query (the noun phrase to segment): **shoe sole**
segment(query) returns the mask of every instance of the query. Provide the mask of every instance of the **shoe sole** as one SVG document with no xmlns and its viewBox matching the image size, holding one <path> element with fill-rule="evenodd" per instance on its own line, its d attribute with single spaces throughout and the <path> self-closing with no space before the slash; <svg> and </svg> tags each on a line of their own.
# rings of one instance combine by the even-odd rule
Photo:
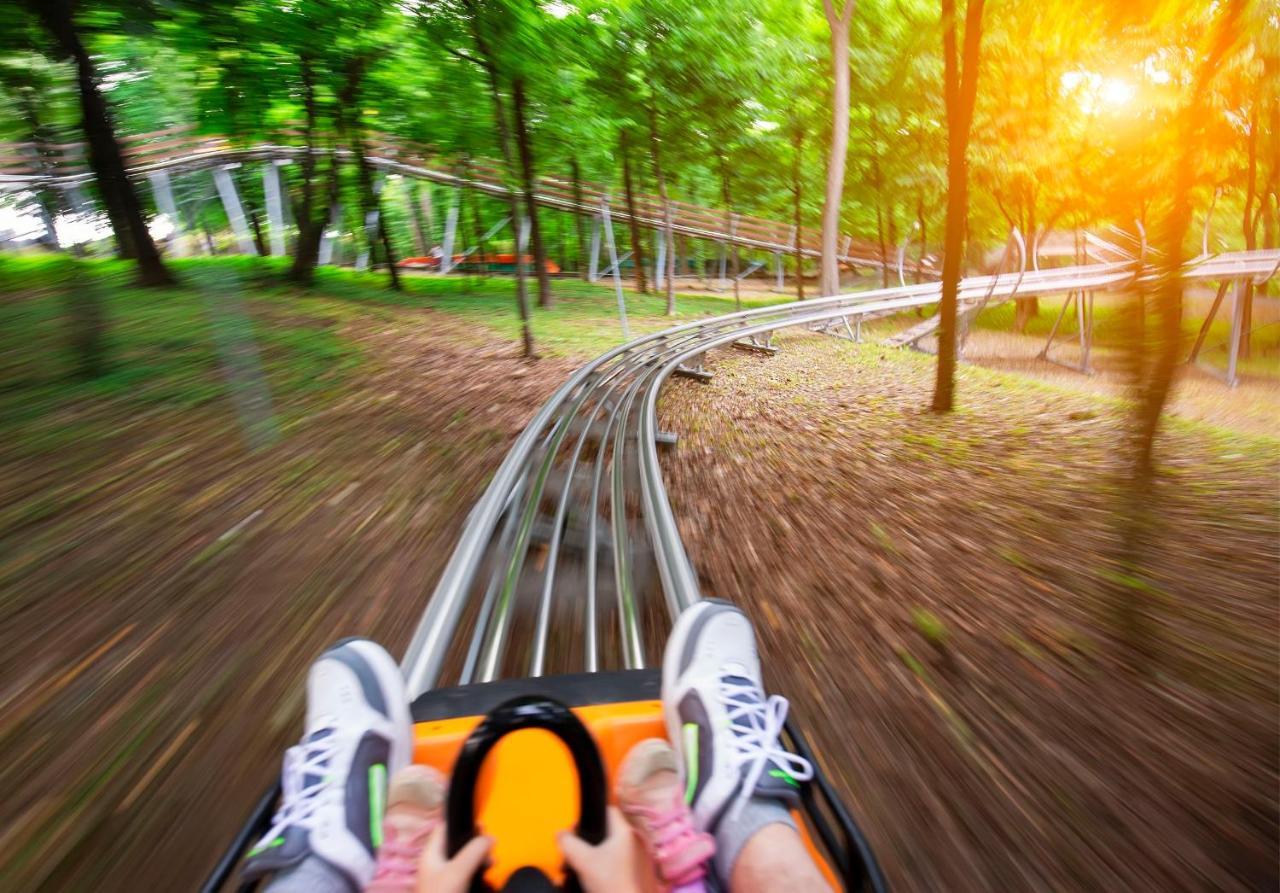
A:
<svg viewBox="0 0 1280 893">
<path fill-rule="evenodd" d="M 386 705 L 389 718 L 395 729 L 405 731 L 402 735 L 392 736 L 388 776 L 412 762 L 412 724 L 404 677 L 394 659 L 379 645 L 371 640 L 360 638 L 349 638 L 330 651 L 350 648 L 368 666 L 376 679 Z"/>
<path fill-rule="evenodd" d="M 730 602 L 715 598 L 702 600 L 681 613 L 677 619 L 668 638 L 663 658 L 661 692 L 668 735 L 673 746 L 679 747 L 681 730 L 679 721 L 675 717 L 675 705 L 671 696 L 679 679 L 688 643 L 709 617 L 721 612 L 726 606 L 736 612 L 741 610 Z"/>
</svg>

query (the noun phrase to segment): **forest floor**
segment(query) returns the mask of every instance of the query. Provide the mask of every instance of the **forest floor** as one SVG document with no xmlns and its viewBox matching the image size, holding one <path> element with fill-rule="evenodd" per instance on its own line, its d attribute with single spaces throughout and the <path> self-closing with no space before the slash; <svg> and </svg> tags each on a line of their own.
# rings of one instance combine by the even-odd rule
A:
<svg viewBox="0 0 1280 893">
<path fill-rule="evenodd" d="M 814 336 L 790 335 L 776 356 L 715 355 L 710 385 L 674 381 L 660 404 L 661 426 L 682 438 L 664 467 L 675 514 L 705 592 L 743 604 L 757 622 L 768 680 L 792 699 L 794 712 L 866 830 L 895 890 L 1275 889 L 1277 881 L 1277 642 L 1280 637 L 1280 442 L 1173 420 L 1161 438 L 1154 522 L 1132 564 L 1120 560 L 1123 403 L 970 366 L 959 371 L 958 412 L 943 419 L 927 411 L 935 369 L 930 357 Z M 1126 599 L 1151 620 L 1150 635 L 1137 640 L 1122 634 L 1116 611 Z"/>
<path fill-rule="evenodd" d="M 1276 441 L 1177 423 L 1162 446 L 1165 526 L 1139 577 L 1110 572 L 1116 402 L 968 367 L 961 372 L 962 411 L 945 421 L 921 413 L 932 365 L 927 357 L 790 335 L 772 359 L 717 353 L 711 386 L 672 385 L 662 411 L 682 441 L 666 466 L 678 517 L 709 592 L 739 599 L 759 618 L 772 680 L 788 692 L 886 861 L 893 883 L 907 889 L 1133 887 L 1144 869 L 1170 887 L 1275 883 L 1268 845 L 1275 838 Z M 14 889 L 187 890 L 201 880 L 276 770 L 281 750 L 296 737 L 305 665 L 337 636 L 361 633 L 401 650 L 470 507 L 523 423 L 578 362 L 618 342 L 614 307 L 593 286 L 557 282 L 558 305 L 534 321 L 545 359 L 519 357 L 508 283 L 422 278 L 395 296 L 372 279 L 327 270 L 308 294 L 279 286 L 271 263 L 193 260 L 179 269 L 189 281 L 238 280 L 240 309 L 255 331 L 279 437 L 274 445 L 248 450 L 218 365 L 218 313 L 196 286 L 158 295 L 126 287 L 120 265 L 99 264 L 90 280 L 62 281 L 48 264 L 0 259 L 0 747 L 0 873 Z M 1159 608 L 1159 647 L 1145 677 L 1121 672 L 1099 599 L 1117 579 Z M 111 323 L 112 370 L 92 384 L 68 378 L 62 302 L 82 288 L 98 289 Z M 658 299 L 628 296 L 634 332 L 670 325 Z M 720 296 L 684 297 L 682 318 L 731 310 Z"/>
</svg>

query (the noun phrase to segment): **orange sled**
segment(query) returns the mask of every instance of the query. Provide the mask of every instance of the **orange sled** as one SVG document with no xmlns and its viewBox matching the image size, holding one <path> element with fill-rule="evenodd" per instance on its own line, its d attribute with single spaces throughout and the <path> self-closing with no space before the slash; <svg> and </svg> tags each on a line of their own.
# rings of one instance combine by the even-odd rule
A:
<svg viewBox="0 0 1280 893">
<path fill-rule="evenodd" d="M 451 779 L 446 810 L 449 854 L 455 853 L 479 832 L 495 838 L 490 867 L 473 883 L 472 890 L 538 891 L 577 890 L 576 880 L 565 870 L 555 837 L 567 828 L 593 844 L 605 838 L 606 808 L 616 770 L 631 747 L 645 738 L 665 737 L 658 670 L 625 670 L 497 681 L 428 691 L 412 703 L 414 761 L 434 766 Z M 809 849 L 835 889 L 882 891 L 886 885 L 868 843 L 831 787 L 802 736 L 788 722 L 783 744 L 814 764 L 814 779 L 801 785 L 801 807 L 796 817 Z M 269 826 L 279 793 L 278 783 L 259 803 L 202 888 L 207 893 L 223 890 L 233 878 L 243 853 Z"/>
</svg>

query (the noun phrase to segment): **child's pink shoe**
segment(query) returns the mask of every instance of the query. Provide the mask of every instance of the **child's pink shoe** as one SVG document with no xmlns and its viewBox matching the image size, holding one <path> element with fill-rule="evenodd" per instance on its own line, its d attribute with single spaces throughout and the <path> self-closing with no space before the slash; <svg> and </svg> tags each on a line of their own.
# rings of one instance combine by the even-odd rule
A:
<svg viewBox="0 0 1280 893">
<path fill-rule="evenodd" d="M 703 880 L 707 871 L 706 865 L 716 849 L 712 836 L 694 829 L 691 813 L 683 798 L 679 780 L 677 756 L 669 743 L 661 739 L 648 739 L 636 745 L 627 755 L 618 771 L 617 794 L 619 807 L 644 841 L 662 882 L 672 889 L 687 893 L 704 890 Z"/>
<path fill-rule="evenodd" d="M 391 779 L 387 796 L 387 807 L 382 828 L 382 839 L 377 849 L 374 877 L 365 888 L 365 893 L 414 893 L 417 888 L 417 875 L 419 860 L 428 838 L 442 820 L 446 785 L 444 777 L 434 768 L 411 763 Z"/>
</svg>

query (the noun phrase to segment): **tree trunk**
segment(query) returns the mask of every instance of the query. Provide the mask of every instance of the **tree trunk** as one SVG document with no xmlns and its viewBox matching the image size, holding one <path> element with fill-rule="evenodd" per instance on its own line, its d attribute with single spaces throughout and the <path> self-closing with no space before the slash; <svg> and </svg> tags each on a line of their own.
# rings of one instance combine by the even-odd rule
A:
<svg viewBox="0 0 1280 893">
<path fill-rule="evenodd" d="M 75 63 L 83 129 L 88 147 L 88 160 L 97 180 L 114 231 L 123 255 L 130 256 L 136 263 L 139 284 L 149 286 L 173 285 L 175 281 L 163 262 L 148 229 L 138 196 L 127 176 L 123 155 L 115 136 L 110 110 L 98 87 L 92 60 L 76 29 L 73 0 L 28 0 L 28 5 L 52 36 L 62 57 L 71 59 Z"/>
<path fill-rule="evenodd" d="M 725 205 L 726 223 L 726 232 L 731 233 L 731 242 L 728 248 L 730 252 L 730 273 L 736 310 L 741 311 L 739 272 L 740 261 L 738 244 L 736 240 L 736 227 L 734 223 L 733 198 L 730 175 L 727 160 L 724 155 L 719 155 L 719 164 L 722 181 L 722 199 Z"/>
<path fill-rule="evenodd" d="M 465 220 L 466 205 L 470 204 L 473 234 L 478 255 L 475 259 L 475 267 L 481 279 L 487 279 L 489 274 L 488 255 L 488 246 L 482 219 L 479 193 L 472 191 L 469 196 L 464 196 L 460 200 L 466 202 L 460 208 L 460 217 Z M 470 179 L 469 165 L 470 159 L 464 159 L 463 170 L 464 179 Z M 518 232 L 515 237 L 518 241 Z"/>
<path fill-rule="evenodd" d="M 833 83 L 832 96 L 832 128 L 828 159 L 822 222 L 821 275 L 820 290 L 823 297 L 839 293 L 839 277 L 838 245 L 841 205 L 848 143 L 850 88 L 849 55 L 849 29 L 854 0 L 845 0 L 842 15 L 837 15 L 833 5 L 834 0 L 824 0 L 824 7 L 831 37 Z"/>
<path fill-rule="evenodd" d="M 941 0 L 943 32 L 944 80 L 948 137 L 948 192 L 941 291 L 937 373 L 932 408 L 936 412 L 950 412 L 954 406 L 954 377 L 956 361 L 956 328 L 959 284 L 966 238 L 968 202 L 967 150 L 976 92 L 980 52 L 982 13 L 985 0 L 969 0 L 966 13 L 963 60 L 956 59 L 956 26 L 954 0 Z"/>
<path fill-rule="evenodd" d="M 630 232 L 633 264 L 636 272 L 637 289 L 642 293 L 647 293 L 647 281 L 645 269 L 645 252 L 634 200 L 633 181 L 630 160 L 630 147 L 627 129 L 620 130 L 620 148 L 622 159 L 625 199 L 630 221 Z"/>
<path fill-rule="evenodd" d="M 424 231 L 421 210 L 418 200 L 418 195 L 421 185 L 415 180 L 406 180 L 406 200 L 409 207 L 409 214 L 413 232 L 415 250 L 418 256 L 426 256 L 430 250 Z"/>
<path fill-rule="evenodd" d="M 917 221 L 919 232 L 919 245 L 915 270 L 914 281 L 917 285 L 923 281 L 923 262 L 927 252 L 927 220 L 924 214 L 923 198 L 919 198 L 917 202 Z"/>
<path fill-rule="evenodd" d="M 516 236 L 515 242 L 518 254 L 520 209 L 519 193 L 513 181 L 515 166 L 513 157 L 511 136 L 500 86 L 496 57 L 481 27 L 481 13 L 477 0 L 463 0 L 470 17 L 469 22 L 473 38 L 484 62 L 482 66 L 487 76 L 494 108 L 495 122 L 506 172 L 509 213 Z M 515 263 L 515 276 L 517 308 L 521 320 L 524 355 L 529 358 L 535 357 L 535 348 L 531 326 L 526 281 L 522 264 Z"/>
<path fill-rule="evenodd" d="M 82 273 L 80 265 L 72 260 L 67 262 L 75 264 L 68 288 L 64 292 L 69 339 L 75 361 L 75 376 L 83 380 L 92 380 L 106 372 L 106 336 L 107 325 L 98 284 Z"/>
<path fill-rule="evenodd" d="M 889 286 L 884 213 L 883 179 L 881 173 L 878 153 L 872 156 L 872 177 L 875 190 L 876 204 L 877 237 L 882 289 Z M 873 116 L 872 123 L 873 140 L 878 142 L 875 137 L 876 131 L 875 120 Z"/>
<path fill-rule="evenodd" d="M 802 245 L 804 236 L 802 212 L 803 185 L 802 166 L 801 168 L 804 137 L 804 128 L 797 127 L 793 134 L 792 183 L 793 205 L 794 245 L 795 274 L 797 287 L 797 300 L 805 300 Z"/>
<path fill-rule="evenodd" d="M 300 61 L 303 105 L 305 114 L 304 137 L 306 150 L 301 159 L 301 204 L 295 214 L 298 233 L 293 262 L 288 275 L 289 280 L 298 285 L 309 286 L 313 282 L 315 269 L 318 262 L 320 245 L 330 216 L 330 206 L 316 209 L 316 134 L 318 126 L 318 110 L 313 66 L 309 56 L 301 56 Z M 336 177 L 337 158 L 330 154 L 331 178 Z"/>
<path fill-rule="evenodd" d="M 1181 129 L 1171 205 L 1162 231 L 1165 239 L 1162 275 L 1157 286 L 1156 314 L 1157 324 L 1155 357 L 1135 405 L 1136 432 L 1135 479 L 1149 482 L 1154 472 L 1153 449 L 1161 415 L 1171 387 L 1181 345 L 1182 283 L 1179 274 L 1183 260 L 1182 248 L 1191 220 L 1191 194 L 1198 150 L 1202 147 L 1199 132 L 1200 123 L 1208 113 L 1208 87 L 1225 55 L 1238 37 L 1238 26 L 1245 4 L 1242 0 L 1229 0 L 1223 6 L 1213 44 L 1197 70 L 1191 97 L 1181 112 Z"/>
<path fill-rule="evenodd" d="M 672 231 L 673 219 L 661 161 L 656 104 L 652 98 L 652 87 L 648 110 L 650 147 L 653 167 L 663 211 L 664 230 L 657 236 L 665 241 L 664 278 L 667 316 L 674 315 L 676 311 L 674 283 L 675 261 L 674 239 Z"/>
<path fill-rule="evenodd" d="M 546 252 L 539 221 L 536 194 L 536 181 L 532 146 L 526 118 L 526 98 L 523 78 L 517 76 L 513 82 L 513 101 L 516 138 L 525 203 L 529 222 L 530 236 L 534 257 L 538 290 L 538 304 L 542 307 L 552 307 L 554 302 L 550 284 Z M 517 266 L 523 262 L 519 244 L 519 229 L 516 225 L 517 239 Z"/>
<path fill-rule="evenodd" d="M 1242 227 L 1246 250 L 1255 250 L 1257 246 L 1257 217 L 1254 212 L 1254 204 L 1257 191 L 1257 166 L 1258 120 L 1262 98 L 1260 84 L 1253 100 L 1254 104 L 1248 125 L 1246 195 L 1242 215 Z M 1241 297 L 1243 303 L 1239 336 L 1239 357 L 1246 360 L 1251 354 L 1251 337 L 1253 301 L 1255 289 L 1252 278 L 1244 281 Z"/>
<path fill-rule="evenodd" d="M 1038 316 L 1039 308 L 1039 299 L 1036 295 L 1031 297 L 1017 299 L 1015 303 L 1015 320 L 1014 329 L 1016 333 L 1023 334 L 1029 322 Z M 1028 217 L 1024 238 L 1028 251 L 1034 250 L 1036 237 L 1036 207 L 1034 201 L 1029 201 L 1028 206 Z M 1024 267 L 1030 268 L 1031 264 L 1030 258 L 1024 256 L 1022 260 Z"/>
<path fill-rule="evenodd" d="M 582 213 L 574 212 L 573 217 L 575 226 L 576 240 L 575 270 L 583 280 L 587 278 L 589 271 L 583 260 L 585 252 L 584 219 Z M 572 184 L 572 194 L 575 205 L 580 209 L 585 207 L 582 190 L 580 166 L 576 155 L 571 155 L 570 160 L 570 165 Z"/>
<path fill-rule="evenodd" d="M 362 128 L 361 92 L 368 59 L 364 57 L 352 57 L 347 64 L 345 83 L 338 96 L 338 122 L 341 133 L 346 137 L 349 149 L 354 153 L 361 200 L 363 230 L 372 266 L 377 264 L 379 242 L 383 251 L 391 288 L 400 291 L 401 285 L 396 262 L 386 230 L 379 197 L 367 159 Z"/>
</svg>

